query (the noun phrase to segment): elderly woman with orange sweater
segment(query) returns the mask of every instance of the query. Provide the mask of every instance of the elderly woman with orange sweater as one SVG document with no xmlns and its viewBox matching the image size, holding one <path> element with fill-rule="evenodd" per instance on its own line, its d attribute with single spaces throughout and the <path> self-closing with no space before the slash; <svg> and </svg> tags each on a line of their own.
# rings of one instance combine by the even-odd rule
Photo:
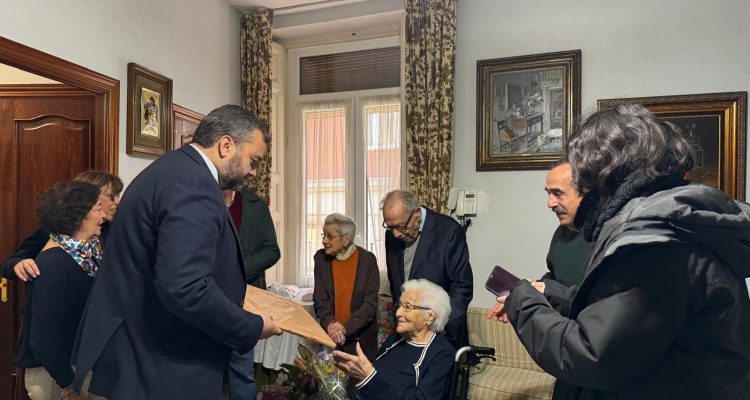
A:
<svg viewBox="0 0 750 400">
<path fill-rule="evenodd" d="M 345 215 L 335 213 L 326 217 L 323 228 L 322 239 L 323 248 L 314 255 L 314 274 L 315 278 L 314 297 L 314 306 L 318 321 L 334 342 L 344 351 L 351 354 L 356 354 L 356 343 L 359 342 L 363 351 L 368 358 L 374 357 L 378 351 L 376 310 L 380 278 L 376 258 L 372 253 L 354 244 L 356 228 L 354 221 Z"/>
</svg>

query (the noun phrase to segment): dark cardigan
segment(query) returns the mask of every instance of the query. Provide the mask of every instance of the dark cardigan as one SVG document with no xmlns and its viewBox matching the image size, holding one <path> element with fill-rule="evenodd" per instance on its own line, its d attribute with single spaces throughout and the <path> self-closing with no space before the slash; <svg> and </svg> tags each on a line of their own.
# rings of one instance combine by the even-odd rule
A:
<svg viewBox="0 0 750 400">
<path fill-rule="evenodd" d="M 26 283 L 26 301 L 22 331 L 14 361 L 19 367 L 30 368 L 44 366 L 60 387 L 65 387 L 72 383 L 74 375 L 70 364 L 71 352 L 79 324 L 93 280 L 82 269 L 66 251 L 59 247 L 54 247 L 39 253 L 35 260 L 41 273 L 37 278 Z"/>
<path fill-rule="evenodd" d="M 350 307 L 351 316 L 348 322 L 344 325 L 346 332 L 346 341 L 342 349 L 351 354 L 356 354 L 355 349 L 357 338 L 366 356 L 371 359 L 376 355 L 378 349 L 377 340 L 377 320 L 376 316 L 379 286 L 380 282 L 379 272 L 375 256 L 370 252 L 358 246 L 359 256 Z M 314 256 L 314 273 L 315 277 L 314 300 L 314 306 L 317 318 L 324 330 L 334 319 L 335 311 L 332 266 L 333 256 L 327 256 L 321 248 Z"/>
</svg>

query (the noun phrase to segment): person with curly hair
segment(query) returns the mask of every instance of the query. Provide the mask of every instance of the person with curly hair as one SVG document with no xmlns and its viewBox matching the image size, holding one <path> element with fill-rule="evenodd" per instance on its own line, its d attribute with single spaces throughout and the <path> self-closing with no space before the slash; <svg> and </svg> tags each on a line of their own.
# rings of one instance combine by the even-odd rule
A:
<svg viewBox="0 0 750 400">
<path fill-rule="evenodd" d="M 23 326 L 15 360 L 16 365 L 26 368 L 25 381 L 29 397 L 33 400 L 48 399 L 75 399 L 79 397 L 69 387 L 73 381 L 74 373 L 70 360 L 78 325 L 82 315 L 94 277 L 97 273 L 102 255 L 101 245 L 98 238 L 105 215 L 99 197 L 99 189 L 92 184 L 80 181 L 61 181 L 41 193 L 38 199 L 37 212 L 41 228 L 50 233 L 48 241 L 35 260 L 41 274 L 35 279 L 27 283 Z"/>
<path fill-rule="evenodd" d="M 49 233 L 39 227 L 21 243 L 11 256 L 10 256 L 0 264 L 0 269 L 2 277 L 10 280 L 19 279 L 24 282 L 35 279 L 40 272 L 34 260 L 49 239 Z M 119 197 L 124 185 L 118 176 L 102 171 L 89 170 L 80 173 L 72 180 L 86 182 L 98 187 L 100 192 L 99 197 L 105 217 L 105 221 L 101 226 L 100 241 L 103 246 L 106 242 L 108 232 L 119 202 Z"/>
</svg>

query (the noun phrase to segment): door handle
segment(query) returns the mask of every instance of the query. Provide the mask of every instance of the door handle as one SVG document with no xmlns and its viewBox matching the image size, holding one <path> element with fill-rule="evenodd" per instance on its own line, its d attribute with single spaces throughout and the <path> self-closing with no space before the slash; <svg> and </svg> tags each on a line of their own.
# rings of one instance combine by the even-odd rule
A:
<svg viewBox="0 0 750 400">
<path fill-rule="evenodd" d="M 0 301 L 5 304 L 8 300 L 8 281 L 6 278 L 2 278 L 0 282 Z"/>
</svg>

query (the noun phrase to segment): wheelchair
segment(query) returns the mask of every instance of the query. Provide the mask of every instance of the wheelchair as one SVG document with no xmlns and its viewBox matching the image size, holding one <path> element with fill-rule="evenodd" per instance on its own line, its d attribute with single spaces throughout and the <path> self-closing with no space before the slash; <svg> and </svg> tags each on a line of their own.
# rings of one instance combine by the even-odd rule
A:
<svg viewBox="0 0 750 400">
<path fill-rule="evenodd" d="M 454 364 L 453 375 L 450 388 L 451 400 L 467 400 L 470 369 L 481 363 L 483 359 L 490 358 L 496 361 L 494 348 L 475 346 L 464 346 L 457 351 L 454 360 Z"/>
</svg>

